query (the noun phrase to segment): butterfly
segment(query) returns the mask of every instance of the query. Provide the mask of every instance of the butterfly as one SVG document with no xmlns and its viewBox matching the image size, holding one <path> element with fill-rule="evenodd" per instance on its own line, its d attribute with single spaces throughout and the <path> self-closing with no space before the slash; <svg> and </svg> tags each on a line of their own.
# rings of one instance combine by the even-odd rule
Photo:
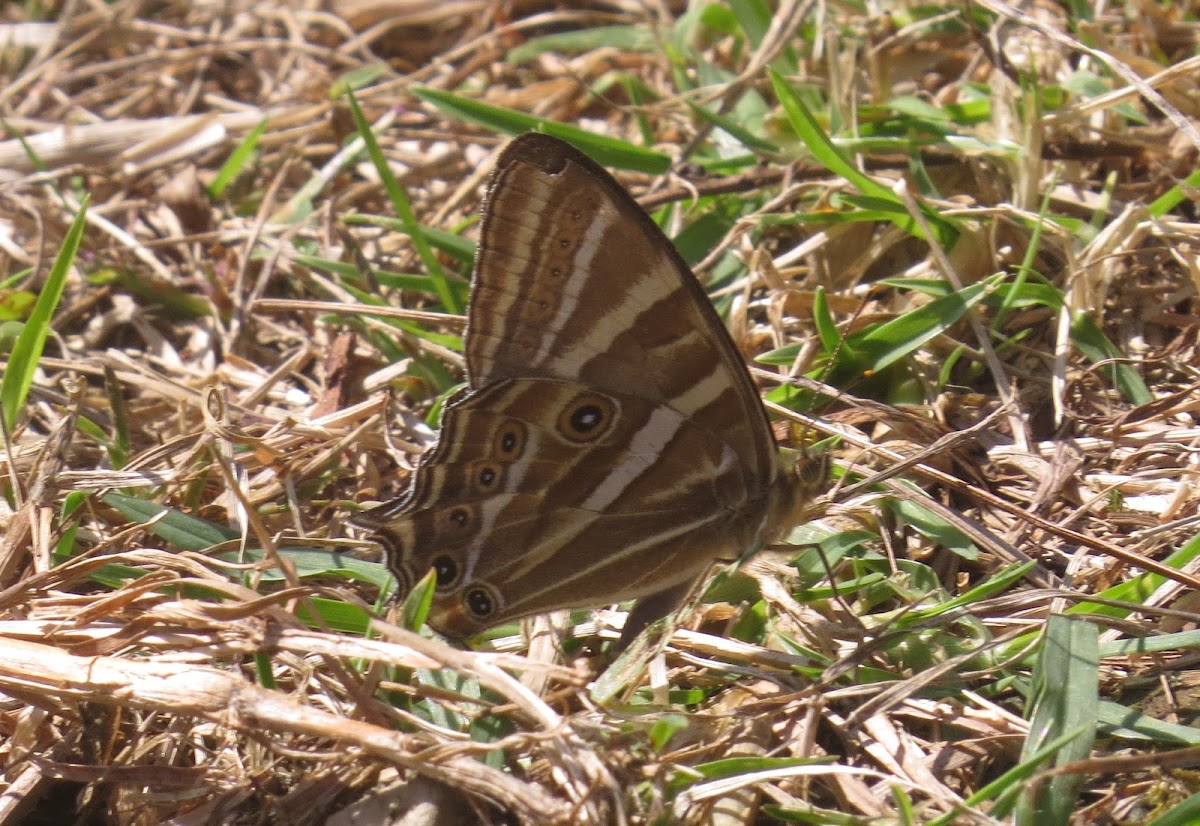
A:
<svg viewBox="0 0 1200 826">
<path fill-rule="evenodd" d="M 465 330 L 466 387 L 445 403 L 437 443 L 417 466 L 407 494 L 360 517 L 384 550 L 402 596 L 431 568 L 437 579 L 428 623 L 450 638 L 464 638 L 504 621 L 557 609 L 638 600 L 625 628 L 635 630 L 675 608 L 716 560 L 736 558 L 797 524 L 814 494 L 812 476 L 782 462 L 764 409 L 741 356 L 700 284 L 662 231 L 609 173 L 571 145 L 542 133 L 515 138 L 500 154 L 487 189 Z"/>
</svg>

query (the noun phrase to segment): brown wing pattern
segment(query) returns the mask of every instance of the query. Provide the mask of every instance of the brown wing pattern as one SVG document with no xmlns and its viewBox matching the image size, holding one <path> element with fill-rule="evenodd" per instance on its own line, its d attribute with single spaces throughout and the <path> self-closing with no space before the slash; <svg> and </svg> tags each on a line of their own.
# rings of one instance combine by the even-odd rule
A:
<svg viewBox="0 0 1200 826">
<path fill-rule="evenodd" d="M 637 598 L 698 577 L 717 557 L 738 553 L 755 541 L 767 504 L 762 491 L 746 487 L 730 448 L 674 410 L 631 395 L 600 392 L 567 380 L 513 379 L 497 382 L 447 408 L 437 448 L 423 462 L 402 512 L 379 532 L 402 582 L 410 582 L 431 567 L 437 570 L 441 595 L 430 622 L 447 633 L 461 637 L 499 619 L 559 608 Z M 465 613 L 463 599 L 471 589 L 484 589 L 492 610 L 485 619 Z"/>
<path fill-rule="evenodd" d="M 540 134 L 517 138 L 500 156 L 485 206 L 465 340 L 469 390 L 446 406 L 439 442 L 418 468 L 407 497 L 375 515 L 385 521 L 376 534 L 403 589 L 431 567 L 438 573 L 438 593 L 429 623 L 449 635 L 462 637 L 502 620 L 563 607 L 595 605 L 661 594 L 697 578 L 715 559 L 736 556 L 764 538 L 793 511 L 801 494 L 791 473 L 782 472 L 764 411 L 739 355 L 699 284 L 662 233 L 608 173 L 565 143 Z"/>
</svg>

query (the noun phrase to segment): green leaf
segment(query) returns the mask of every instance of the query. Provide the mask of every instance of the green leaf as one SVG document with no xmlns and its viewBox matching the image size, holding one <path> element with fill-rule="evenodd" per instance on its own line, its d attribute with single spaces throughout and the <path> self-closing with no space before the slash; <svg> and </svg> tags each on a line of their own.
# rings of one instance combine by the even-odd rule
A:
<svg viewBox="0 0 1200 826">
<path fill-rule="evenodd" d="M 331 629 L 336 632 L 362 636 L 368 633 L 371 618 L 369 614 L 357 605 L 340 600 L 317 597 L 308 597 L 300 602 L 296 610 L 297 617 L 303 622 L 312 627 Z M 315 614 L 310 609 L 315 610 Z"/>
<path fill-rule="evenodd" d="M 4 418 L 4 426 L 10 433 L 25 403 L 51 327 L 51 322 L 65 286 L 68 272 L 77 252 L 85 228 L 88 199 L 85 195 L 82 201 L 28 319 L 17 337 L 0 380 L 0 405 Z"/>
<path fill-rule="evenodd" d="M 661 752 L 675 733 L 688 727 L 689 721 L 687 715 L 674 713 L 667 713 L 660 716 L 650 729 L 649 736 L 652 748 L 657 752 Z"/>
<path fill-rule="evenodd" d="M 842 338 L 835 319 L 829 306 L 824 287 L 819 285 L 814 293 L 812 312 L 815 327 L 824 350 L 828 353 L 834 353 L 842 343 Z"/>
<path fill-rule="evenodd" d="M 1103 369 L 1114 385 L 1128 401 L 1140 405 L 1148 404 L 1153 400 L 1153 396 L 1138 372 L 1130 365 L 1120 360 L 1125 358 L 1124 354 L 1104 335 L 1086 311 L 1078 311 L 1073 317 L 1070 330 L 1072 341 L 1091 362 L 1099 363 L 1111 360 L 1119 360 L 1105 365 Z"/>
<path fill-rule="evenodd" d="M 891 498 L 886 501 L 887 507 L 901 519 L 922 535 L 959 555 L 970 562 L 978 559 L 981 551 L 956 527 L 917 503 L 907 500 Z"/>
<path fill-rule="evenodd" d="M 15 290 L 5 289 L 0 291 L 0 321 L 12 321 L 26 318 L 35 304 L 37 296 L 32 292 L 25 290 Z"/>
<path fill-rule="evenodd" d="M 63 530 L 62 535 L 56 544 L 54 553 L 56 560 L 60 561 L 70 558 L 74 553 L 78 526 L 72 519 L 73 514 L 82 506 L 87 499 L 87 494 L 82 491 L 71 491 L 65 496 L 58 523 L 63 526 L 70 525 Z"/>
<path fill-rule="evenodd" d="M 424 229 L 416 218 L 407 195 L 393 173 L 376 140 L 371 128 L 352 93 L 348 92 L 347 99 L 356 127 L 379 176 L 423 263 L 443 306 L 450 312 L 461 313 L 463 308 L 459 302 L 457 293 L 450 288 L 443 268 L 426 240 Z"/>
<path fill-rule="evenodd" d="M 846 342 L 870 357 L 870 369 L 877 372 L 919 349 L 923 344 L 941 334 L 965 315 L 968 309 L 980 301 L 997 282 L 999 275 L 939 298 L 878 326 L 865 330 L 862 334 L 850 337 Z"/>
<path fill-rule="evenodd" d="M 536 117 L 514 110 L 500 108 L 446 92 L 425 87 L 414 87 L 413 93 L 455 117 L 478 124 L 492 130 L 514 136 L 531 131 L 542 132 L 569 142 L 602 165 L 660 175 L 669 169 L 672 160 L 665 155 L 614 139 L 595 134 L 571 125 Z"/>
<path fill-rule="evenodd" d="M 157 518 L 149 528 L 152 533 L 165 541 L 185 550 L 204 551 L 215 545 L 237 538 L 239 534 L 235 531 L 182 513 L 162 505 L 117 492 L 110 492 L 102 497 L 103 502 L 121 513 L 127 518 L 138 523 L 146 524 Z"/>
<path fill-rule="evenodd" d="M 208 186 L 209 197 L 217 198 L 221 196 L 229 185 L 251 161 L 256 155 L 258 144 L 268 125 L 268 120 L 265 118 L 255 125 L 237 145 L 226 160 L 221 166 L 215 178 Z"/>
<path fill-rule="evenodd" d="M 1196 793 L 1177 804 L 1161 815 L 1146 823 L 1145 826 L 1194 826 L 1200 822 L 1200 793 Z"/>
<path fill-rule="evenodd" d="M 13 321 L 0 322 L 0 353 L 6 354 L 10 353 L 25 325 L 23 322 Z"/>
<path fill-rule="evenodd" d="M 436 573 L 431 569 L 415 585 L 412 589 L 404 598 L 401 611 L 403 627 L 416 632 L 426 623 L 436 590 Z"/>
<path fill-rule="evenodd" d="M 336 576 L 370 583 L 383 588 L 392 584 L 392 577 L 383 563 L 356 559 L 339 552 L 326 549 L 289 546 L 277 549 L 278 557 L 289 560 L 300 578 L 316 576 Z M 213 559 L 218 562 L 225 562 L 232 566 L 260 562 L 269 558 L 260 547 L 219 553 Z M 260 569 L 257 574 L 263 582 L 287 582 L 287 577 L 279 568 L 274 566 Z"/>
<path fill-rule="evenodd" d="M 889 219 L 899 227 L 920 238 L 923 234 L 899 197 L 889 188 L 862 173 L 830 140 L 801 99 L 780 75 L 772 71 L 770 75 L 773 87 L 792 127 L 816 160 L 832 172 L 850 182 L 867 198 L 873 199 L 879 209 L 887 212 Z M 924 205 L 919 205 L 940 244 L 948 247 L 958 234 L 952 224 Z"/>
<path fill-rule="evenodd" d="M 1041 651 L 1032 676 L 1034 686 L 1029 734 L 1022 751 L 1022 758 L 1026 760 L 1043 749 L 1047 742 L 1076 730 L 1080 735 L 1056 749 L 1053 764 L 1059 766 L 1084 759 L 1090 755 L 1097 728 L 1098 682 L 1098 631 L 1094 623 L 1055 614 L 1046 623 Z M 1085 778 L 1072 774 L 1056 775 L 1021 797 L 1015 813 L 1016 826 L 1066 826 L 1076 807 L 1076 800 Z"/>
<path fill-rule="evenodd" d="M 651 30 L 643 26 L 614 25 L 610 26 L 600 26 L 556 33 L 533 38 L 509 51 L 504 58 L 511 65 L 521 65 L 544 53 L 575 54 L 590 52 L 596 49 L 609 48 L 627 52 L 642 52 L 654 50 L 657 44 Z"/>
</svg>

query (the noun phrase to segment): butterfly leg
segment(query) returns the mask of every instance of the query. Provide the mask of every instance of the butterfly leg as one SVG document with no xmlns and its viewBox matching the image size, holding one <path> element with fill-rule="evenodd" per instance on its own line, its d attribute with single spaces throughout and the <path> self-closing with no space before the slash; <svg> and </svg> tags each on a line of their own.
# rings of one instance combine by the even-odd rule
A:
<svg viewBox="0 0 1200 826">
<path fill-rule="evenodd" d="M 628 615 L 622 631 L 617 650 L 624 651 L 642 631 L 653 622 L 667 615 L 679 607 L 695 588 L 698 582 L 688 581 L 638 599 L 634 604 Z"/>
</svg>

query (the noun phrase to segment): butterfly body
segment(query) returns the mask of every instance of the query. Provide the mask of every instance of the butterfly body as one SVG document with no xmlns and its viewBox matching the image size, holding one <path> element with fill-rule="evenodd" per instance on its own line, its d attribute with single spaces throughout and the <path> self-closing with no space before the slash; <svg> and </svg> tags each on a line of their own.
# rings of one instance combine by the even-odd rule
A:
<svg viewBox="0 0 1200 826">
<path fill-rule="evenodd" d="M 676 592 L 694 582 L 717 559 L 735 557 L 791 526 L 810 495 L 795 473 L 782 467 L 758 395 L 737 352 L 698 282 L 657 227 L 610 175 L 577 150 L 546 135 L 527 135 L 512 142 L 498 160 L 484 213 L 465 338 L 468 390 L 445 405 L 438 443 L 420 463 L 407 496 L 369 516 L 403 592 L 432 566 L 439 584 L 429 623 L 449 636 L 464 637 L 506 619 L 562 608 L 589 606 Z"/>
</svg>

